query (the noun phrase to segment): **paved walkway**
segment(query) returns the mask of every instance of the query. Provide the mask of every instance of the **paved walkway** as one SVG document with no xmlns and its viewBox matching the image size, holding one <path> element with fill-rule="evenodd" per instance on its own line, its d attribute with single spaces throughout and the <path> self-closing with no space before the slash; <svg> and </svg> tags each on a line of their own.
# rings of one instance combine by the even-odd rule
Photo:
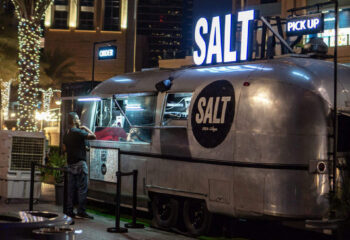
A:
<svg viewBox="0 0 350 240">
<path fill-rule="evenodd" d="M 77 230 L 80 229 L 84 232 L 76 237 L 77 240 L 113 240 L 117 239 L 124 240 L 137 240 L 141 239 L 158 240 L 189 240 L 193 238 L 186 237 L 172 233 L 166 232 L 151 228 L 146 227 L 145 229 L 129 229 L 128 233 L 119 234 L 117 233 L 109 233 L 105 230 L 109 227 L 113 227 L 115 223 L 113 219 L 108 218 L 92 214 L 94 216 L 94 220 L 89 220 L 75 219 L 75 224 L 70 226 Z M 40 200 L 39 204 L 34 204 L 34 210 L 49 211 L 58 212 L 62 212 L 62 208 L 55 205 L 53 201 L 54 199 L 54 190 L 51 185 L 43 186 L 43 194 Z M 13 201 L 9 204 L 5 204 L 2 199 L 0 202 L 0 212 L 18 211 L 23 210 L 28 210 L 28 202 L 21 200 Z M 121 226 L 124 226 L 124 222 L 121 222 Z"/>
</svg>

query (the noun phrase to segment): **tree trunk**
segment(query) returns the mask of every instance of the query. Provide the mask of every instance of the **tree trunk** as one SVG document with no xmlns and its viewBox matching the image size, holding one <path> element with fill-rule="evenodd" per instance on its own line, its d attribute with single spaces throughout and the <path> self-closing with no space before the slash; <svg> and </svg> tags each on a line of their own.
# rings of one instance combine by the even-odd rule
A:
<svg viewBox="0 0 350 240">
<path fill-rule="evenodd" d="M 18 130 L 33 132 L 38 130 L 36 125 L 35 116 L 35 111 L 38 107 L 38 94 L 39 72 L 39 62 L 40 40 L 41 28 L 40 23 L 32 22 L 26 19 L 22 18 L 19 22 L 18 28 L 19 32 L 18 39 L 19 37 L 19 74 L 20 82 L 18 91 L 19 99 L 19 118 L 17 121 Z"/>
</svg>

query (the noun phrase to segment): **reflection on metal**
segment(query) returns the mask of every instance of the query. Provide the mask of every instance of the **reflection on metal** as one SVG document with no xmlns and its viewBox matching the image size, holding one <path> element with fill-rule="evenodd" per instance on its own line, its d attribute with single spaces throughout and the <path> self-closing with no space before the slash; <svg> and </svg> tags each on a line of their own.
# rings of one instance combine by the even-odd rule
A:
<svg viewBox="0 0 350 240">
<path fill-rule="evenodd" d="M 293 74 L 306 80 L 311 80 L 309 79 L 311 78 L 306 75 L 297 71 L 292 71 L 292 75 Z"/>
<path fill-rule="evenodd" d="M 273 69 L 273 68 L 255 65 L 239 65 L 237 66 L 228 66 L 212 67 L 196 69 L 199 72 L 222 73 L 225 72 L 243 72 L 259 70 L 264 71 L 272 71 Z"/>
<path fill-rule="evenodd" d="M 43 211 L 17 211 L 19 212 L 0 213 L 0 239 L 10 239 L 23 240 L 28 239 L 29 236 L 32 236 L 32 231 L 39 228 L 51 227 L 67 225 L 73 222 L 71 218 L 63 214 L 59 213 L 55 213 Z"/>
<path fill-rule="evenodd" d="M 252 97 L 253 101 L 257 104 L 262 104 L 266 106 L 271 106 L 272 102 L 270 97 L 268 93 L 266 92 L 259 92 L 258 94 Z"/>
</svg>

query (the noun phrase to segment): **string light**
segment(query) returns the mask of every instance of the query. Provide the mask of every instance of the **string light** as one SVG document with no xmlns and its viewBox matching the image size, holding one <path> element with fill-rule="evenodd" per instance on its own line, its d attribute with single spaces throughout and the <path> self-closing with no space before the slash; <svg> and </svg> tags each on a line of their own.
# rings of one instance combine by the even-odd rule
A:
<svg viewBox="0 0 350 240">
<path fill-rule="evenodd" d="M 50 88 L 46 90 L 44 89 L 39 89 L 43 94 L 43 110 L 44 112 L 48 112 L 50 109 L 51 100 L 55 92 L 59 93 L 62 91 L 58 90 L 54 90 L 51 88 Z"/>
<path fill-rule="evenodd" d="M 19 85 L 18 92 L 19 112 L 17 122 L 18 130 L 33 132 L 38 130 L 36 125 L 35 116 L 35 111 L 38 107 L 39 100 L 38 99 L 39 69 L 40 39 L 42 31 L 41 26 L 41 21 L 44 17 L 46 10 L 52 2 L 52 0 L 32 0 L 23 2 L 23 0 L 12 0 L 15 7 L 15 13 L 19 21 L 18 26 L 19 53 L 18 55 L 19 59 L 18 63 L 19 69 Z"/>
<path fill-rule="evenodd" d="M 3 112 L 4 120 L 8 120 L 9 114 L 9 104 L 10 90 L 12 79 L 11 80 L 6 82 L 1 79 L 0 78 L 1 84 L 1 100 L 2 100 L 1 104 L 1 108 Z"/>
</svg>

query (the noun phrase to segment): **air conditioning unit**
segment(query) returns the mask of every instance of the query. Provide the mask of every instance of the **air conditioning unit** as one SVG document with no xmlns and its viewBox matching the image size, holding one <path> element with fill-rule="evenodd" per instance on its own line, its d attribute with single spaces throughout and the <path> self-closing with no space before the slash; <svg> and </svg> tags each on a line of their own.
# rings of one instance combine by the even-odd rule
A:
<svg viewBox="0 0 350 240">
<path fill-rule="evenodd" d="M 45 151 L 45 137 L 43 133 L 36 133 L 17 131 L 0 131 L 0 196 L 8 203 L 12 199 L 20 199 L 29 198 L 30 188 L 30 178 L 31 162 L 42 164 L 44 163 Z M 36 167 L 34 189 L 34 198 L 38 199 L 40 197 L 41 189 L 41 181 L 40 170 Z"/>
</svg>

